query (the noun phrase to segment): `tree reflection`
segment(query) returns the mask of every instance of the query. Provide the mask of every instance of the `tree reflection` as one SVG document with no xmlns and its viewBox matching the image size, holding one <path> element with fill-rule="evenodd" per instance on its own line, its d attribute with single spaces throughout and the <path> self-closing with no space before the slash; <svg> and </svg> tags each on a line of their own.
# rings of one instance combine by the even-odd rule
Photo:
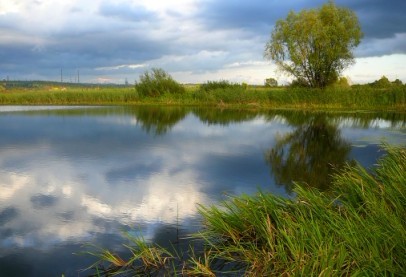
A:
<svg viewBox="0 0 406 277">
<path fill-rule="evenodd" d="M 207 124 L 217 124 L 226 126 L 232 123 L 238 123 L 248 121 L 253 119 L 260 114 L 258 111 L 246 110 L 228 109 L 206 108 L 197 108 L 192 111 L 201 121 Z"/>
<path fill-rule="evenodd" d="M 147 133 L 152 133 L 156 135 L 164 135 L 173 127 L 187 115 L 188 111 L 181 107 L 171 107 L 149 106 L 144 107 L 139 107 L 135 108 L 132 112 L 135 116 L 138 122 L 141 126 Z"/>
<path fill-rule="evenodd" d="M 317 114 L 312 117 L 305 122 L 297 127 L 294 131 L 278 139 L 276 146 L 266 152 L 266 161 L 270 165 L 277 184 L 286 186 L 287 191 L 291 193 L 294 182 L 300 182 L 312 187 L 315 187 L 321 190 L 327 190 L 331 182 L 331 176 L 335 170 L 340 169 L 346 161 L 351 147 L 349 143 L 340 136 L 340 132 L 336 125 L 330 124 L 327 120 L 325 115 Z"/>
</svg>

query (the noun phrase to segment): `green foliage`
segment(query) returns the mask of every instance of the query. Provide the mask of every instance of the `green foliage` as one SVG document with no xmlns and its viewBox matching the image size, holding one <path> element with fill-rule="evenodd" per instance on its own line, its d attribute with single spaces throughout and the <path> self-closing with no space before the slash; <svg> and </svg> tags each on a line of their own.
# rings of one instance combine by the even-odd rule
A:
<svg viewBox="0 0 406 277">
<path fill-rule="evenodd" d="M 298 79 L 295 79 L 290 83 L 289 87 L 294 88 L 304 88 L 309 87 L 309 83 L 303 78 L 296 78 Z"/>
<path fill-rule="evenodd" d="M 265 57 L 274 60 L 280 69 L 285 72 L 294 76 L 299 80 L 303 80 L 311 87 L 325 87 L 330 84 L 335 82 L 342 71 L 354 62 L 352 51 L 360 42 L 362 35 L 359 22 L 355 13 L 348 9 L 336 6 L 331 0 L 318 9 L 303 10 L 298 13 L 291 11 L 285 20 L 281 20 L 277 21 L 270 40 L 266 45 L 265 53 Z"/>
<path fill-rule="evenodd" d="M 345 77 L 340 77 L 334 85 L 337 87 L 345 88 L 349 88 L 350 86 L 348 79 Z"/>
<path fill-rule="evenodd" d="M 388 88 L 392 86 L 392 84 L 386 76 L 382 76 L 380 79 L 375 81 L 376 82 L 371 83 L 371 86 L 377 88 Z"/>
<path fill-rule="evenodd" d="M 166 72 L 162 69 L 158 68 L 154 68 L 149 71 L 144 72 L 140 77 L 139 83 L 137 81 L 135 86 L 137 91 L 140 96 L 147 97 L 156 97 L 160 96 L 164 94 L 181 94 L 185 93 L 185 89 L 182 85 L 177 82 Z"/>
<path fill-rule="evenodd" d="M 401 80 L 397 79 L 396 80 L 392 82 L 392 85 L 398 86 L 402 86 L 403 84 Z"/>
<path fill-rule="evenodd" d="M 205 92 L 207 92 L 217 90 L 221 89 L 219 90 L 239 89 L 243 88 L 243 86 L 239 84 L 235 83 L 230 83 L 230 82 L 226 80 L 222 80 L 220 81 L 207 81 L 207 82 L 200 85 L 200 91 Z"/>
<path fill-rule="evenodd" d="M 266 79 L 265 80 L 265 86 L 270 87 L 277 87 L 278 85 L 278 83 L 276 79 L 274 78 L 268 78 Z"/>
<path fill-rule="evenodd" d="M 55 86 L 39 88 L 9 88 L 4 92 L 0 93 L 0 105 L 7 105 L 81 105 L 123 104 L 156 105 L 211 106 L 223 106 L 245 108 L 265 108 L 324 109 L 342 109 L 351 110 L 355 109 L 392 110 L 399 110 L 404 111 L 406 107 L 406 85 L 392 85 L 388 88 L 377 89 L 370 85 L 356 85 L 349 88 L 338 85 L 329 86 L 324 90 L 301 87 L 284 87 L 272 88 L 256 86 L 250 86 L 246 89 L 242 86 L 233 86 L 205 91 L 200 90 L 198 86 L 186 86 L 185 93 L 179 94 L 164 93 L 158 97 L 142 97 L 130 87 L 120 86 L 71 86 L 61 87 Z"/>
</svg>

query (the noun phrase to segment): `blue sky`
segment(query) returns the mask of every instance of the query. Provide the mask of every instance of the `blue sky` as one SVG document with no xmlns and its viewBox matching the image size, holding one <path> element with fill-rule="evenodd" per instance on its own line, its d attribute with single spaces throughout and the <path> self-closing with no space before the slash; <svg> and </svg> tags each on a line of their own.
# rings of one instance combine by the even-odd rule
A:
<svg viewBox="0 0 406 277">
<path fill-rule="evenodd" d="M 80 81 L 101 83 L 106 82 L 124 83 L 126 77 L 130 83 L 138 79 L 139 74 L 152 67 L 161 67 L 166 70 L 177 80 L 183 83 L 193 83 L 222 79 L 261 85 L 266 77 L 276 77 L 280 83 L 289 82 L 289 78 L 276 70 L 276 66 L 263 58 L 263 52 L 276 20 L 286 17 L 289 10 L 298 11 L 302 9 L 318 7 L 327 1 L 293 0 L 286 1 L 266 0 L 241 1 L 237 0 L 179 0 L 175 1 L 141 0 L 0 0 L 0 79 L 39 80 L 60 80 L 60 72 L 62 67 L 64 81 L 75 82 L 79 71 Z M 384 75 L 391 80 L 398 78 L 406 82 L 406 4 L 405 0 L 337 0 L 335 4 L 353 9 L 358 16 L 365 36 L 355 52 L 356 64 L 342 73 L 354 83 L 365 83 L 374 81 Z"/>
</svg>

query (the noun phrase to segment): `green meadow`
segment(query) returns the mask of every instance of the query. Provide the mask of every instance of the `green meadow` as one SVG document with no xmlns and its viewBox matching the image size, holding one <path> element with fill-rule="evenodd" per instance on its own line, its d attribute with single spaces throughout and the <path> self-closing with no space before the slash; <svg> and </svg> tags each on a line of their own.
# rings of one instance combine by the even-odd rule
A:
<svg viewBox="0 0 406 277">
<path fill-rule="evenodd" d="M 402 111 L 406 110 L 406 86 L 402 85 L 383 88 L 375 88 L 367 85 L 348 87 L 333 87 L 322 89 L 307 88 L 273 87 L 242 85 L 214 86 L 207 88 L 203 84 L 189 85 L 183 85 L 182 93 L 172 93 L 162 88 L 160 95 L 146 95 L 141 93 L 133 86 L 111 86 L 99 85 L 86 86 L 63 84 L 55 84 L 30 87 L 13 87 L 7 88 L 3 85 L 0 89 L 0 105 L 7 105 L 180 105 L 237 107 L 256 108 L 319 109 L 356 110 L 360 109 L 373 110 L 391 110 Z"/>
</svg>

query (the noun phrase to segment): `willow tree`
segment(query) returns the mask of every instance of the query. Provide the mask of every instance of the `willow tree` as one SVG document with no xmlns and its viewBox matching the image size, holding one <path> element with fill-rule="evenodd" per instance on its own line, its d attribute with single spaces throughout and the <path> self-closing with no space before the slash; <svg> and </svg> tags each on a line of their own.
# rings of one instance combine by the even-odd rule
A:
<svg viewBox="0 0 406 277">
<path fill-rule="evenodd" d="M 281 70 L 294 76 L 299 82 L 311 87 L 324 87 L 336 81 L 342 71 L 349 66 L 354 63 L 354 57 L 352 52 L 359 43 L 363 35 L 360 26 L 357 16 L 354 12 L 346 8 L 336 6 L 331 0 L 320 8 L 315 9 L 303 10 L 298 13 L 291 11 L 285 19 L 277 21 L 273 31 L 272 32 L 270 41 L 266 44 L 265 53 L 266 58 L 274 60 Z"/>
</svg>

